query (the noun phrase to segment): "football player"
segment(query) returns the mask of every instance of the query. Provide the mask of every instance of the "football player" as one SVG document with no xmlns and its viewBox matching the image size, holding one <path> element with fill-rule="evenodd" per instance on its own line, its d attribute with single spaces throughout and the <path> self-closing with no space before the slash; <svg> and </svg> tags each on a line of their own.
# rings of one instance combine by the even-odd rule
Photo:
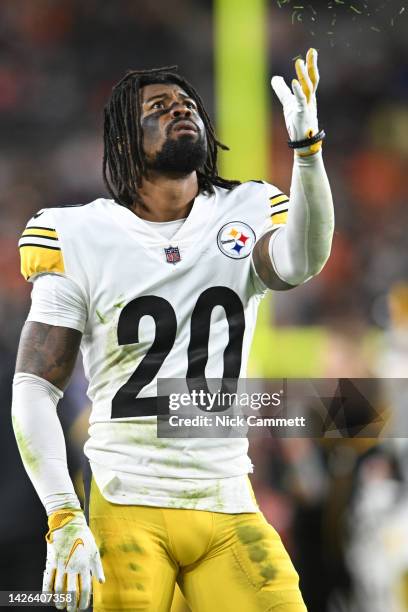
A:
<svg viewBox="0 0 408 612">
<path fill-rule="evenodd" d="M 282 104 L 294 160 L 290 199 L 272 184 L 256 181 L 242 183 L 222 179 L 217 171 L 218 140 L 200 97 L 187 81 L 169 68 L 129 72 L 115 87 L 105 109 L 103 175 L 111 199 L 100 198 L 89 204 L 42 209 L 29 221 L 19 243 L 23 276 L 33 284 L 32 306 L 21 336 L 13 389 L 13 424 L 23 462 L 48 515 L 47 554 L 43 590 L 57 594 L 74 593 L 67 610 L 87 608 L 93 583 L 93 604 L 96 611 L 138 610 L 164 612 L 170 608 L 176 581 L 193 611 L 305 612 L 297 575 L 276 531 L 265 521 L 256 504 L 247 475 L 252 469 L 245 438 L 157 438 L 157 378 L 204 379 L 208 377 L 237 379 L 244 376 L 258 305 L 267 288 L 286 291 L 319 273 L 329 256 L 334 224 L 332 198 L 320 151 L 325 133 L 319 129 L 316 109 L 317 51 L 310 49 L 305 60 L 296 60 L 297 77 L 289 88 L 281 77 L 273 77 L 272 85 Z M 92 472 L 88 524 L 68 475 L 64 440 L 56 410 L 81 347 L 92 407 L 86 452 Z"/>
</svg>

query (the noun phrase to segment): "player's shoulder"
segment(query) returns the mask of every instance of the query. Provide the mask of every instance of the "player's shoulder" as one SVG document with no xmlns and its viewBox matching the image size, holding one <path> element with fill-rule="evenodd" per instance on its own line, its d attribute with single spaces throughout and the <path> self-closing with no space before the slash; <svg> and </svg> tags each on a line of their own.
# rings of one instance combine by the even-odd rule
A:
<svg viewBox="0 0 408 612">
<path fill-rule="evenodd" d="M 93 201 L 85 203 L 66 204 L 56 205 L 41 209 L 32 216 L 27 223 L 27 227 L 31 225 L 40 224 L 60 218 L 67 218 L 70 216 L 79 216 L 83 217 L 87 215 L 97 214 L 115 204 L 113 201 L 105 198 L 99 198 Z"/>
<path fill-rule="evenodd" d="M 95 217 L 104 217 L 104 213 L 107 213 L 110 208 L 115 205 L 113 201 L 105 198 L 99 198 L 87 203 L 64 204 L 40 210 L 34 217 L 43 216 L 44 214 L 52 216 L 57 222 L 60 220 L 65 221 Z"/>
<path fill-rule="evenodd" d="M 98 223 L 103 223 L 110 219 L 109 211 L 115 205 L 114 201 L 103 198 L 99 198 L 91 202 L 84 204 L 65 204 L 41 209 L 30 218 L 23 233 L 36 229 L 43 231 L 53 230 L 60 238 L 62 234 L 66 237 L 78 231 L 79 227 L 82 234 L 88 228 Z"/>
<path fill-rule="evenodd" d="M 21 267 L 21 273 L 26 280 L 31 280 L 39 274 L 46 273 L 64 274 L 65 270 L 63 257 L 61 248 L 61 244 L 56 227 L 55 219 L 51 209 L 42 209 L 31 217 L 22 233 L 18 243 L 20 253 Z"/>
<path fill-rule="evenodd" d="M 283 195 L 280 189 L 274 185 L 266 181 L 260 180 L 249 180 L 241 183 L 232 189 L 228 189 L 220 187 L 215 188 L 219 198 L 222 200 L 238 200 L 236 201 L 254 199 L 269 200 L 279 195 Z"/>
<path fill-rule="evenodd" d="M 46 208 L 41 209 L 30 218 L 25 227 L 18 242 L 21 262 L 21 272 L 26 279 L 30 279 L 41 273 L 65 274 L 64 250 L 63 245 L 74 244 L 85 231 L 98 220 L 106 220 L 109 207 L 113 205 L 112 201 L 101 198 L 87 204 L 65 205 Z"/>
</svg>

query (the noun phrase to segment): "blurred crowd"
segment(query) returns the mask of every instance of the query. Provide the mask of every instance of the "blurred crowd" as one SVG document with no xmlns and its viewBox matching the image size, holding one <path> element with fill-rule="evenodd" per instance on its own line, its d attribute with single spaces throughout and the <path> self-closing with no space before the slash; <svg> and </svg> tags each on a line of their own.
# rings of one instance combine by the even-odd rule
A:
<svg viewBox="0 0 408 612">
<path fill-rule="evenodd" d="M 113 84 L 130 68 L 145 68 L 177 64 L 201 94 L 212 117 L 216 119 L 213 79 L 212 4 L 209 0 L 156 0 L 152 2 L 100 0 L 3 0 L 0 7 L 0 248 L 0 395 L 3 414 L 0 445 L 9 467 L 1 476 L 0 550 L 14 550 L 13 562 L 2 551 L 0 561 L 3 588 L 37 588 L 45 551 L 42 541 L 43 513 L 20 463 L 9 423 L 10 389 L 19 332 L 28 310 L 30 287 L 20 278 L 17 240 L 28 219 L 42 207 L 89 201 L 106 193 L 101 179 L 103 106 Z M 347 15 L 336 26 L 342 37 L 334 45 L 324 33 L 324 20 L 330 18 L 322 14 L 320 39 L 291 18 L 291 12 L 271 1 L 267 22 L 269 71 L 292 80 L 292 58 L 316 45 L 320 53 L 319 118 L 328 135 L 323 152 L 335 200 L 336 230 L 332 256 L 321 276 L 306 285 L 274 298 L 274 318 L 277 326 L 324 325 L 328 328 L 326 376 L 396 376 L 392 356 L 401 364 L 398 352 L 407 359 L 408 345 L 399 346 L 400 333 L 388 335 L 388 349 L 368 356 L 362 347 L 367 330 L 390 328 L 387 299 L 391 287 L 408 279 L 408 173 L 408 45 L 402 24 L 380 31 L 348 29 Z M 360 598 L 346 599 L 352 591 L 353 563 L 346 560 L 359 558 L 357 550 L 345 554 L 343 545 L 361 513 L 355 493 L 356 482 L 371 481 L 373 473 L 388 481 L 403 483 L 407 477 L 402 451 L 392 446 L 373 450 L 374 442 L 342 441 L 325 445 L 306 440 L 298 443 L 267 440 L 252 447 L 254 462 L 259 466 L 254 483 L 263 511 L 284 537 L 301 573 L 304 591 L 311 612 L 366 612 Z M 286 192 L 290 185 L 291 159 L 281 110 L 271 93 L 270 152 L 270 180 Z M 84 431 L 86 403 L 83 378 L 79 367 L 63 408 L 74 477 L 81 461 L 79 441 Z M 22 585 L 20 549 L 27 551 L 26 584 Z M 366 459 L 368 469 L 360 469 Z"/>
</svg>

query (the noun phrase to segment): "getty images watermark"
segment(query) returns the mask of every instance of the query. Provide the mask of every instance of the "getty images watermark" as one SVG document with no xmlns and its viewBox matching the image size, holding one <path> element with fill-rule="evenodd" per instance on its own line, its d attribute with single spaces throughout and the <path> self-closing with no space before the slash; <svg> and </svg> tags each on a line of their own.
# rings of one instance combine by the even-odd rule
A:
<svg viewBox="0 0 408 612">
<path fill-rule="evenodd" d="M 298 431 L 307 427 L 307 417 L 302 414 L 288 414 L 286 402 L 287 384 L 283 381 L 275 381 L 273 386 L 259 386 L 254 379 L 194 379 L 188 380 L 168 379 L 158 382 L 158 392 L 162 399 L 158 419 L 158 437 L 244 437 L 252 435 L 264 436 L 273 429 L 279 432 L 290 429 Z M 255 435 L 251 430 L 257 430 Z"/>
<path fill-rule="evenodd" d="M 386 397 L 391 391 L 408 394 L 408 379 L 267 379 L 158 379 L 157 412 L 158 416 L 157 435 L 164 438 L 225 437 L 308 437 L 313 438 L 366 437 L 370 438 L 385 437 L 408 437 L 408 419 L 406 412 L 391 414 L 383 408 L 387 405 Z"/>
<path fill-rule="evenodd" d="M 224 392 L 220 390 L 214 393 L 200 389 L 193 389 L 189 392 L 179 393 L 170 393 L 169 398 L 169 406 L 170 414 L 167 421 L 171 427 L 244 427 L 306 427 L 306 418 L 303 416 L 291 418 L 264 416 L 257 414 L 223 414 L 224 410 L 237 409 L 248 409 L 252 411 L 258 411 L 262 408 L 279 408 L 282 404 L 283 389 L 275 393 L 259 392 Z M 187 416 L 173 413 L 184 407 L 193 407 L 208 413 Z M 220 414 L 207 414 L 217 410 Z"/>
</svg>

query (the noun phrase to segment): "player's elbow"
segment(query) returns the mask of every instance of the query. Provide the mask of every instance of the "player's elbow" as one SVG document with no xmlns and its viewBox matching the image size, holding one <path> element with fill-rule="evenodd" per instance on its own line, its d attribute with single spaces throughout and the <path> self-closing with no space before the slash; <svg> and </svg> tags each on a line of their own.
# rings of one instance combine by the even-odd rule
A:
<svg viewBox="0 0 408 612">
<path fill-rule="evenodd" d="M 322 261 L 318 262 L 316 262 L 312 265 L 309 267 L 307 275 L 307 280 L 316 276 L 322 271 L 328 259 L 329 258 L 327 258 Z"/>
<path fill-rule="evenodd" d="M 320 249 L 311 253 L 306 253 L 304 258 L 289 258 L 287 267 L 285 271 L 285 281 L 296 286 L 304 283 L 317 275 L 322 271 L 330 256 L 330 244 L 329 247 L 323 250 Z"/>
<path fill-rule="evenodd" d="M 323 226 L 319 228 L 319 231 L 309 236 L 307 251 L 308 271 L 309 276 L 315 276 L 319 274 L 326 264 L 330 256 L 334 229 L 334 218 L 331 224 L 326 223 Z"/>
<path fill-rule="evenodd" d="M 331 239 L 325 245 L 321 245 L 317 250 L 316 248 L 309 259 L 308 272 L 308 278 L 313 277 L 318 275 L 322 271 L 330 257 L 332 240 Z"/>
</svg>

